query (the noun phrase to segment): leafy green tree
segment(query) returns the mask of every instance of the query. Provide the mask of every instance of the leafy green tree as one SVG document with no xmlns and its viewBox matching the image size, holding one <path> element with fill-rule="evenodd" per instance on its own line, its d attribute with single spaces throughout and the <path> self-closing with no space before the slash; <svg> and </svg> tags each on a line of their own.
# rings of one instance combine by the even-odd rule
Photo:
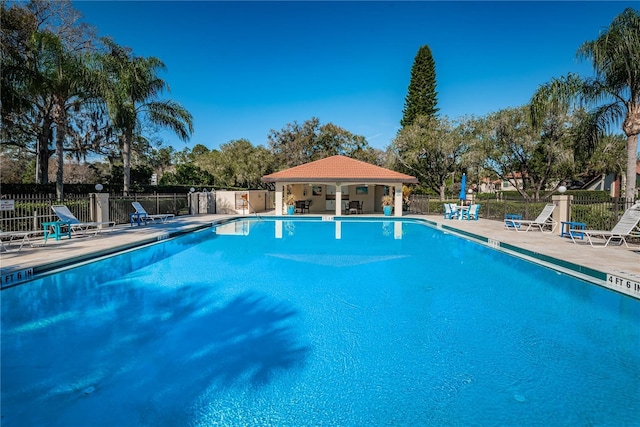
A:
<svg viewBox="0 0 640 427">
<path fill-rule="evenodd" d="M 134 167 L 131 167 L 130 174 L 131 180 L 130 184 L 132 191 L 136 191 L 142 186 L 149 185 L 151 181 L 151 177 L 153 170 L 149 165 L 138 165 Z M 121 183 L 121 178 L 123 174 L 123 165 L 120 163 L 116 163 L 110 167 L 110 173 L 107 178 L 106 182 L 113 185 L 117 185 Z"/>
<path fill-rule="evenodd" d="M 97 183 L 105 184 L 106 183 L 117 182 L 111 180 L 111 175 L 112 167 L 108 161 L 99 160 L 91 163 L 92 168 L 94 169 L 96 174 L 95 181 Z"/>
<path fill-rule="evenodd" d="M 198 156 L 193 158 L 191 163 L 200 168 L 206 171 L 215 177 L 217 187 L 224 187 L 232 185 L 233 181 L 231 178 L 232 173 L 227 166 L 220 151 L 215 149 L 213 149 L 205 153 L 204 152 Z"/>
<path fill-rule="evenodd" d="M 247 139 L 240 139 L 231 141 L 220 146 L 220 150 L 195 149 L 189 153 L 190 163 L 209 173 L 215 177 L 217 188 L 236 188 L 241 187 L 250 189 L 263 187 L 261 177 L 274 171 L 275 161 L 272 152 L 261 146 L 254 147 Z"/>
<path fill-rule="evenodd" d="M 401 129 L 391 145 L 391 149 L 397 162 L 394 169 L 414 175 L 419 178 L 422 185 L 440 195 L 441 200 L 445 199 L 446 180 L 452 173 L 457 171 L 462 156 L 467 149 L 464 134 L 460 132 L 461 127 L 457 127 L 446 118 L 436 118 L 426 115 L 419 115 L 414 119 L 413 123 Z"/>
<path fill-rule="evenodd" d="M 193 159 L 192 161 L 199 157 L 200 156 L 204 155 L 210 151 L 207 147 L 201 144 L 196 144 L 191 151 L 191 155 Z"/>
<path fill-rule="evenodd" d="M 9 183 L 26 183 L 30 181 L 24 179 L 32 169 L 33 159 L 28 157 L 25 151 L 15 147 L 3 146 L 0 152 L 0 182 L 4 184 Z"/>
<path fill-rule="evenodd" d="M 613 173 L 620 175 L 624 172 L 626 164 L 626 138 L 622 135 L 606 135 L 599 139 L 598 143 L 589 159 L 588 166 L 589 171 L 602 174 Z"/>
<path fill-rule="evenodd" d="M 425 115 L 429 117 L 435 117 L 438 111 L 437 104 L 436 77 L 435 62 L 428 44 L 419 48 L 411 70 L 411 77 L 405 102 L 403 113 L 403 117 L 400 123 L 402 127 L 410 126 L 418 116 Z"/>
<path fill-rule="evenodd" d="M 192 164 L 178 164 L 176 168 L 175 172 L 168 172 L 163 175 L 159 182 L 162 185 L 174 185 L 213 186 L 215 181 L 214 176 Z"/>
<path fill-rule="evenodd" d="M 382 150 L 368 146 L 363 148 L 358 149 L 351 153 L 349 157 L 372 164 L 379 166 L 384 167 L 386 160 L 386 152 Z"/>
<path fill-rule="evenodd" d="M 204 157 L 211 152 L 207 147 L 201 144 L 196 144 L 193 148 L 185 147 L 180 151 L 175 153 L 173 157 L 175 163 L 178 164 L 193 163 Z"/>
<path fill-rule="evenodd" d="M 539 200 L 550 195 L 560 182 L 572 177 L 574 164 L 573 157 L 572 118 L 566 115 L 548 114 L 539 130 L 530 125 L 530 109 L 526 107 L 505 109 L 479 120 L 476 125 L 476 137 L 474 149 L 481 151 L 485 160 L 484 168 L 513 185 L 521 196 L 527 200 Z"/>
<path fill-rule="evenodd" d="M 173 163 L 173 158 L 175 151 L 173 147 L 162 147 L 158 149 L 152 149 L 148 157 L 148 161 L 150 165 L 158 175 L 160 179 L 165 172 Z"/>
<path fill-rule="evenodd" d="M 187 141 L 193 131 L 192 115 L 177 102 L 169 100 L 159 100 L 158 96 L 167 88 L 167 83 L 158 76 L 158 72 L 166 67 L 159 59 L 152 57 L 147 58 L 134 56 L 130 49 L 119 46 L 114 42 L 104 39 L 108 52 L 100 56 L 103 73 L 101 80 L 102 90 L 114 128 L 118 131 L 124 171 L 124 194 L 128 194 L 130 189 L 131 151 L 135 136 L 142 134 L 143 122 L 148 122 L 156 126 L 170 129 L 182 140 Z"/>
<path fill-rule="evenodd" d="M 220 147 L 220 158 L 224 166 L 225 176 L 222 177 L 222 181 L 235 187 L 254 188 L 259 188 L 262 186 L 261 177 L 272 172 L 273 172 L 275 163 L 273 155 L 263 147 L 254 147 L 247 139 L 240 139 L 224 144 Z"/>
<path fill-rule="evenodd" d="M 633 8 L 628 8 L 615 18 L 607 29 L 595 40 L 585 42 L 577 52 L 578 58 L 591 60 L 596 77 L 584 79 L 574 74 L 555 79 L 539 88 L 531 99 L 533 124 L 538 124 L 548 111 L 567 110 L 576 103 L 593 108 L 594 122 L 603 134 L 608 125 L 622 123 L 622 129 L 627 138 L 626 149 L 626 175 L 625 196 L 631 198 L 636 196 L 636 167 L 638 143 L 638 135 L 640 131 L 640 15 Z"/>
<path fill-rule="evenodd" d="M 335 155 L 342 155 L 354 158 L 361 155 L 365 155 L 369 149 L 368 144 L 363 136 L 355 135 L 331 123 L 321 126 L 319 120 L 314 117 L 300 125 L 296 122 L 288 124 L 280 131 L 271 130 L 268 136 L 269 148 L 274 155 L 278 168 L 288 168 Z"/>
<path fill-rule="evenodd" d="M 194 162 L 195 156 L 193 156 L 191 152 L 191 148 L 187 147 L 185 147 L 181 150 L 176 152 L 173 157 L 175 165 L 176 164 L 182 164 Z"/>
<path fill-rule="evenodd" d="M 49 148 L 53 138 L 52 98 L 41 87 L 40 70 L 41 56 L 33 37 L 38 31 L 39 22 L 35 14 L 26 8 L 14 4 L 8 9 L 3 1 L 1 6 L 0 20 L 2 31 L 0 32 L 2 53 L 0 57 L 1 73 L 1 106 L 2 126 L 0 130 L 2 145 L 18 147 L 28 151 L 36 156 L 36 181 L 45 185 L 48 181 L 48 159 L 55 152 Z"/>
<path fill-rule="evenodd" d="M 31 73 L 27 66 L 27 57 L 32 54 L 31 36 L 37 31 L 37 24 L 35 15 L 26 9 L 15 5 L 9 8 L 6 7 L 6 1 L 1 1 L 0 6 L 0 51 L 0 67 L 2 71 L 0 75 L 0 83 L 2 130 L 3 142 L 13 139 L 22 139 L 17 135 L 21 130 L 15 120 L 16 116 L 26 113 L 31 109 L 31 99 L 28 88 L 30 81 Z"/>
</svg>

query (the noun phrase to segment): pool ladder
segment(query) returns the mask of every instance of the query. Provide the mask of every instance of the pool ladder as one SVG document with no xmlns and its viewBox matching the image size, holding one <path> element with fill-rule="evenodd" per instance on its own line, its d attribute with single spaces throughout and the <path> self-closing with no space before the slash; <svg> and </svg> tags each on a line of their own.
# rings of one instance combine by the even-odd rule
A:
<svg viewBox="0 0 640 427">
<path fill-rule="evenodd" d="M 258 214 L 256 210 L 250 202 L 247 194 L 245 194 L 241 196 L 247 203 L 249 207 L 253 210 L 256 217 L 256 218 L 261 219 L 262 219 Z"/>
</svg>

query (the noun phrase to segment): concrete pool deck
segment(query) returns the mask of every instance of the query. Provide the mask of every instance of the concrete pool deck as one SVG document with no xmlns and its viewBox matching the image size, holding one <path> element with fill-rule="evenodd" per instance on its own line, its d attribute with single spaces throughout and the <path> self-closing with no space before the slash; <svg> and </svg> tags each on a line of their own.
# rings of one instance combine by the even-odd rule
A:
<svg viewBox="0 0 640 427">
<path fill-rule="evenodd" d="M 539 231 L 520 232 L 506 229 L 501 221 L 479 219 L 478 221 L 452 220 L 443 219 L 442 215 L 432 216 L 417 215 L 416 217 L 435 222 L 439 228 L 467 237 L 489 246 L 498 247 L 506 252 L 567 273 L 583 279 L 621 292 L 640 299 L 640 245 L 634 244 L 617 246 L 591 247 L 586 240 L 573 243 L 571 239 L 561 237 L 558 227 L 553 233 L 543 233 Z"/>
<path fill-rule="evenodd" d="M 631 292 L 619 289 L 623 293 L 640 298 L 640 245 L 623 246 L 592 247 L 586 243 L 574 244 L 570 239 L 560 237 L 558 229 L 552 234 L 536 231 L 518 232 L 505 229 L 502 222 L 493 220 L 463 221 L 442 219 L 442 215 L 407 215 L 402 218 L 422 219 L 443 230 L 548 266 L 598 284 L 614 289 L 631 286 Z M 121 251 L 210 226 L 215 222 L 242 216 L 236 215 L 194 215 L 190 216 L 180 216 L 164 224 L 153 224 L 142 226 L 119 225 L 113 230 L 100 233 L 96 236 L 64 238 L 58 241 L 50 239 L 45 246 L 41 238 L 32 240 L 34 247 L 26 245 L 19 251 L 0 252 L 0 265 L 3 287 L 20 282 L 16 274 L 27 271 L 29 275 L 36 275 L 74 263 Z M 381 219 L 383 215 L 358 215 L 358 217 L 375 217 Z M 274 214 L 270 212 L 259 215 L 270 216 Z"/>
</svg>

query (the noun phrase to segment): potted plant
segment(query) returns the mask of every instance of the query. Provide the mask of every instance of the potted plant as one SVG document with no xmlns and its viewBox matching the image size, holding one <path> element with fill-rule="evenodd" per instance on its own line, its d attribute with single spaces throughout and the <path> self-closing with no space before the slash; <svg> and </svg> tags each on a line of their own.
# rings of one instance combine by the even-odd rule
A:
<svg viewBox="0 0 640 427">
<path fill-rule="evenodd" d="M 382 199 L 382 203 L 383 211 L 385 216 L 390 216 L 392 211 L 393 205 L 393 197 L 390 195 L 384 195 Z"/>
<path fill-rule="evenodd" d="M 409 209 L 410 201 L 411 203 L 410 197 L 412 192 L 412 188 L 405 185 L 402 186 L 403 204 L 403 210 L 404 210 L 408 211 Z"/>
<path fill-rule="evenodd" d="M 287 214 L 290 215 L 294 215 L 295 211 L 295 207 L 296 199 L 294 195 L 293 194 L 289 194 L 286 199 L 287 210 Z"/>
</svg>

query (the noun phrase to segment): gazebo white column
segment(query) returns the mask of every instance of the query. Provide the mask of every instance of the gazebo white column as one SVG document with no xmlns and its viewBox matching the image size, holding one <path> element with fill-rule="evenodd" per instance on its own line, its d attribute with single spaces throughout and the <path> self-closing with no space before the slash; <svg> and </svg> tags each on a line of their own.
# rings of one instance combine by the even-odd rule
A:
<svg viewBox="0 0 640 427">
<path fill-rule="evenodd" d="M 342 187 L 340 182 L 336 183 L 335 206 L 335 215 L 339 217 L 342 213 Z"/>
<path fill-rule="evenodd" d="M 278 182 L 276 183 L 275 204 L 275 215 L 280 217 L 283 213 L 283 190 L 285 185 L 282 183 Z"/>
<path fill-rule="evenodd" d="M 402 216 L 402 184 L 398 185 L 396 184 L 394 187 L 394 216 Z"/>
</svg>

